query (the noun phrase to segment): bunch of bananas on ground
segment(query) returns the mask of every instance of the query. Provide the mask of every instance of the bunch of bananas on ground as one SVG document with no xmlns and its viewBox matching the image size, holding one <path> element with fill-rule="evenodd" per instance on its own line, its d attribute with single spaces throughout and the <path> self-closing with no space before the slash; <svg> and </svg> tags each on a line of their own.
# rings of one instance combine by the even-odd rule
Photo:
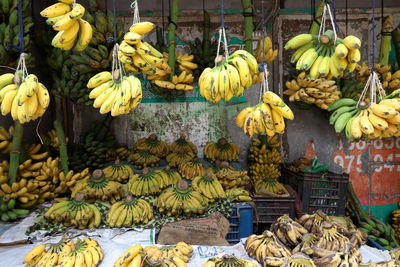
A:
<svg viewBox="0 0 400 267">
<path fill-rule="evenodd" d="M 177 217 L 183 215 L 187 217 L 189 216 L 202 214 L 206 211 L 207 207 L 207 202 L 200 193 L 192 188 L 194 187 L 189 187 L 187 181 L 181 180 L 177 185 L 173 185 L 165 189 L 159 196 L 157 200 L 156 206 L 159 212 L 165 214 L 170 217 L 171 216 Z"/>
<path fill-rule="evenodd" d="M 89 179 L 82 180 L 78 181 L 71 191 L 71 197 L 75 197 L 75 195 L 81 192 L 85 195 L 85 197 L 88 201 L 92 202 L 98 199 L 105 201 L 109 201 L 113 203 L 124 197 L 124 192 L 120 183 L 113 181 L 107 180 L 102 170 L 98 169 L 94 171 Z"/>
<path fill-rule="evenodd" d="M 114 147 L 115 143 L 115 139 L 112 133 L 109 129 L 109 126 L 111 122 L 111 117 L 107 116 L 104 120 L 98 121 L 93 122 L 90 127 L 88 131 L 82 134 L 79 139 L 79 142 L 72 145 L 69 149 L 69 159 L 71 168 L 75 171 L 80 171 L 86 168 L 93 170 L 97 168 L 102 168 L 103 164 L 107 162 L 107 157 L 106 152 L 109 148 Z"/>
<path fill-rule="evenodd" d="M 277 219 L 271 226 L 271 230 L 285 246 L 293 247 L 299 244 L 302 240 L 302 236 L 308 233 L 308 231 L 301 225 L 297 222 L 293 220 L 286 214 Z"/>
<path fill-rule="evenodd" d="M 315 234 L 321 234 L 322 232 L 321 226 L 324 221 L 330 221 L 329 216 L 320 210 L 317 210 L 314 214 L 310 215 L 311 214 L 305 214 L 297 220 L 303 227 L 307 229 L 308 232 Z"/>
<path fill-rule="evenodd" d="M 224 267 L 255 267 L 259 266 L 255 263 L 251 261 L 236 257 L 234 254 L 230 255 L 225 254 L 221 258 L 217 256 L 209 259 L 208 258 L 207 262 L 202 265 L 204 267 L 215 267 L 219 266 Z"/>
<path fill-rule="evenodd" d="M 188 161 L 182 162 L 182 163 L 178 165 L 178 170 L 182 177 L 191 180 L 198 176 L 201 176 L 205 174 L 206 170 L 204 166 L 201 162 L 197 157 L 194 158 Z"/>
<path fill-rule="evenodd" d="M 396 136 L 400 136 L 400 97 L 393 97 L 389 95 L 378 103 L 371 103 L 369 107 L 364 103 L 366 102 L 360 104 L 360 108 L 357 107 L 357 101 L 352 99 L 346 98 L 336 101 L 330 106 L 328 110 L 333 112 L 330 118 L 330 124 L 333 124 L 336 132 L 345 131 L 346 137 L 351 141 L 353 141 L 361 138 L 374 139 L 378 139 Z"/>
<path fill-rule="evenodd" d="M 4 116 L 11 112 L 12 120 L 18 120 L 21 124 L 35 120 L 43 115 L 47 108 L 50 102 L 50 96 L 48 91 L 44 85 L 38 81 L 37 75 L 31 74 L 27 75 L 23 81 L 22 72 L 18 71 L 14 74 L 10 73 L 4 74 L 0 76 L 0 92 L 1 114 Z"/>
<path fill-rule="evenodd" d="M 230 199 L 231 201 L 236 202 L 248 202 L 252 201 L 252 197 L 251 199 L 249 192 L 247 190 L 238 188 L 231 188 L 233 189 L 229 189 L 225 190 L 226 197 Z"/>
<path fill-rule="evenodd" d="M 318 236 L 312 233 L 307 233 L 302 236 L 301 241 L 294 249 L 293 247 L 292 253 L 302 252 L 309 251 L 309 250 L 318 240 Z"/>
<path fill-rule="evenodd" d="M 193 152 L 196 156 L 198 152 L 198 151 L 196 146 L 191 142 L 186 140 L 184 136 L 181 136 L 181 137 L 173 142 L 169 147 L 169 153 L 178 152 L 182 149 L 186 152 L 189 151 Z"/>
<path fill-rule="evenodd" d="M 230 189 L 241 189 L 245 187 L 249 184 L 250 180 L 249 176 L 247 175 L 247 171 L 238 171 L 231 167 L 228 162 L 222 162 L 219 169 L 215 172 L 214 173 L 225 190 Z"/>
<path fill-rule="evenodd" d="M 222 161 L 226 161 L 230 162 L 232 161 L 236 161 L 239 159 L 240 149 L 237 144 L 233 142 L 228 142 L 225 138 L 221 138 L 216 142 L 208 142 L 204 148 L 204 154 L 205 158 L 211 162 L 215 162 L 217 160 Z"/>
<path fill-rule="evenodd" d="M 155 155 L 160 158 L 164 158 L 168 155 L 169 151 L 169 148 L 165 141 L 159 140 L 156 134 L 151 134 L 148 138 L 144 138 L 140 139 L 134 144 L 133 149 L 135 151 L 147 151 L 154 155 Z"/>
<path fill-rule="evenodd" d="M 153 195 L 159 193 L 167 185 L 163 183 L 167 177 L 160 175 L 160 172 L 156 171 L 150 171 L 147 167 L 143 169 L 142 174 L 135 174 L 129 181 L 127 185 L 127 189 L 129 193 L 135 196 L 142 196 Z"/>
<path fill-rule="evenodd" d="M 85 13 L 85 9 L 81 4 L 69 1 L 61 1 L 46 8 L 40 12 L 40 16 L 47 18 L 46 23 L 52 26 L 52 28 L 58 32 L 52 41 L 52 46 L 65 50 L 69 50 L 73 48 L 78 51 L 83 51 L 88 46 L 91 41 L 93 33 L 92 27 L 90 23 L 82 18 Z"/>
<path fill-rule="evenodd" d="M 330 104 L 339 99 L 341 93 L 336 85 L 336 81 L 323 78 L 312 80 L 309 78 L 304 78 L 307 73 L 303 72 L 294 80 L 286 82 L 287 91 L 286 89 L 283 93 L 290 96 L 289 99 L 290 102 L 298 101 L 302 101 L 308 104 L 314 104 L 319 108 L 327 110 Z"/>
<path fill-rule="evenodd" d="M 280 97 L 274 93 L 268 90 L 263 96 L 263 102 L 260 103 L 253 107 L 248 107 L 244 109 L 240 112 L 236 118 L 236 125 L 243 129 L 245 134 L 251 137 L 255 134 L 265 135 L 272 136 L 276 133 L 283 133 L 285 128 L 284 118 L 292 120 L 294 119 L 294 115 L 290 108 L 286 105 Z"/>
<path fill-rule="evenodd" d="M 153 171 L 163 178 L 164 181 L 163 182 L 164 186 L 167 187 L 170 185 L 174 185 L 178 183 L 182 178 L 180 174 L 176 171 L 170 168 L 170 166 L 166 166 L 164 170 L 158 169 Z"/>
<path fill-rule="evenodd" d="M 1 126 L 0 127 L 0 153 L 5 154 L 9 154 L 9 153 L 11 150 L 12 142 L 11 142 L 13 137 L 14 127 L 15 126 L 11 125 L 8 130 Z"/>
<path fill-rule="evenodd" d="M 256 59 L 258 64 L 262 63 L 264 59 L 266 64 L 270 63 L 275 60 L 278 54 L 278 50 L 277 49 L 273 50 L 272 45 L 271 38 L 268 36 L 264 38 L 264 45 L 263 43 L 263 39 L 258 39 L 257 44 L 257 46 L 255 50 L 253 50 L 253 54 Z M 262 82 L 262 78 L 263 72 L 259 72 L 255 74 L 254 73 L 252 78 L 253 80 L 253 84 L 256 84 Z M 263 44 L 264 46 L 264 53 L 263 50 Z"/>
<path fill-rule="evenodd" d="M 316 79 L 319 77 L 337 77 L 342 76 L 345 70 L 352 72 L 356 67 L 361 57 L 359 49 L 361 46 L 361 41 L 357 37 L 350 35 L 343 39 L 337 38 L 335 40 L 333 30 L 327 30 L 320 38 L 316 35 L 308 34 L 301 34 L 296 36 L 288 41 L 285 46 L 285 50 L 292 49 L 297 49 L 291 58 L 291 63 L 296 63 L 296 70 L 309 71 L 310 79 Z"/>
<path fill-rule="evenodd" d="M 95 99 L 93 105 L 94 108 L 100 108 L 100 113 L 103 114 L 110 112 L 111 116 L 118 116 L 124 114 L 128 114 L 138 106 L 142 99 L 142 86 L 140 80 L 133 75 L 120 77 L 120 71 L 115 69 L 114 73 L 107 71 L 101 72 L 92 77 L 88 82 L 87 87 L 92 89 L 89 95 L 90 99 Z"/>
<path fill-rule="evenodd" d="M 121 183 L 125 183 L 129 181 L 129 179 L 133 177 L 134 173 L 132 169 L 129 165 L 122 163 L 118 158 L 114 163 L 104 168 L 103 171 L 104 175 L 107 180 L 117 181 Z"/>
<path fill-rule="evenodd" d="M 18 62 L 17 60 L 19 52 L 16 48 L 20 45 L 20 33 L 18 17 L 18 2 L 11 0 L 3 0 L 1 3 L 1 13 L 2 15 L 0 19 L 0 64 L 9 66 L 16 67 Z M 31 30 L 34 25 L 32 16 L 31 15 L 32 6 L 30 0 L 22 0 L 22 16 L 24 47 L 24 52 L 27 53 L 31 47 L 31 38 L 30 34 Z M 34 58 L 31 53 L 28 53 L 26 57 L 26 63 L 28 67 L 33 67 Z"/>
<path fill-rule="evenodd" d="M 313 246 L 328 250 L 337 252 L 338 251 L 342 248 L 344 247 L 345 243 L 349 242 L 349 239 L 345 236 L 338 232 L 337 228 L 333 223 L 328 221 L 324 221 L 321 226 L 322 230 L 322 235 L 318 241 Z"/>
<path fill-rule="evenodd" d="M 267 230 L 263 234 L 259 235 L 254 234 L 249 236 L 246 240 L 245 244 L 245 248 L 249 256 L 255 258 L 258 262 L 264 266 L 281 266 L 279 265 L 270 264 L 269 259 L 274 257 L 281 258 L 289 258 L 291 254 L 290 250 L 279 241 L 275 234 Z"/>
<path fill-rule="evenodd" d="M 63 223 L 67 227 L 74 226 L 82 230 L 88 228 L 90 229 L 95 227 L 99 227 L 101 223 L 101 215 L 99 210 L 94 204 L 90 204 L 85 201 L 83 192 L 78 194 L 76 194 L 75 198 L 69 201 L 62 201 L 53 205 L 45 212 L 44 217 L 47 220 L 51 222 L 59 222 Z"/>
<path fill-rule="evenodd" d="M 211 172 L 208 172 L 204 175 L 195 177 L 192 182 L 192 186 L 193 190 L 200 192 L 208 202 L 213 202 L 218 199 L 223 198 L 227 197 L 226 196 L 225 192 L 217 177 Z"/>
<path fill-rule="evenodd" d="M 256 138 L 252 138 L 252 142 L 249 149 L 248 158 L 249 170 L 250 176 L 253 182 L 267 178 L 276 179 L 280 177 L 279 165 L 282 163 L 281 156 L 279 151 L 280 143 L 278 134 L 273 136 L 267 137 L 266 143 L 263 143 L 260 139 Z"/>
<path fill-rule="evenodd" d="M 135 245 L 126 250 L 125 253 L 114 263 L 114 267 L 130 266 L 131 267 L 141 267 L 142 265 L 142 251 L 143 249 L 141 245 Z"/>
<path fill-rule="evenodd" d="M 285 187 L 275 179 L 268 178 L 260 180 L 256 180 L 253 184 L 254 190 L 257 196 L 258 195 L 266 196 L 281 197 L 289 197 L 290 195 Z"/>
<path fill-rule="evenodd" d="M 145 224 L 149 221 L 153 219 L 153 209 L 151 205 L 145 200 L 140 198 L 135 199 L 129 194 L 124 200 L 116 202 L 112 205 L 107 215 L 106 219 L 108 224 L 112 227 L 130 227 L 133 225 L 139 225 L 143 223 Z"/>
<path fill-rule="evenodd" d="M 144 250 L 145 254 L 145 260 L 143 266 L 152 266 L 164 263 L 165 266 L 176 266 L 185 267 L 187 262 L 188 262 L 192 255 L 193 250 L 192 246 L 187 244 L 184 242 L 179 242 L 174 246 L 158 247 L 154 245 L 146 247 Z"/>
<path fill-rule="evenodd" d="M 314 246 L 307 250 L 307 253 L 314 256 L 313 260 L 316 266 L 357 266 L 362 266 L 358 264 L 360 264 L 362 259 L 361 255 L 356 248 L 353 247 L 351 243 L 344 243 L 343 247 L 341 247 L 338 251 L 333 250 L 329 250 L 317 247 Z"/>
<path fill-rule="evenodd" d="M 243 94 L 244 88 L 249 89 L 252 84 L 252 75 L 258 72 L 258 65 L 256 60 L 253 55 L 244 50 L 237 50 L 230 55 L 227 62 L 222 56 L 219 56 L 217 60 L 218 62 L 214 68 L 205 68 L 199 78 L 198 85 L 199 83 L 200 94 L 210 102 L 217 103 L 222 99 L 229 103 L 233 96 L 239 97 Z"/>
<path fill-rule="evenodd" d="M 396 240 L 398 230 L 398 227 L 395 227 L 397 222 L 396 212 L 394 211 L 392 220 L 393 224 L 392 223 L 393 228 L 389 223 L 385 223 L 374 217 L 368 218 L 363 216 L 360 221 L 358 226 L 359 226 L 358 230 L 368 235 L 368 237 L 375 241 L 383 247 L 388 250 L 399 247 L 399 246 Z"/>
<path fill-rule="evenodd" d="M 169 154 L 166 158 L 166 160 L 171 168 L 173 168 L 178 167 L 181 163 L 186 162 L 194 158 L 195 158 L 196 155 L 191 151 L 186 151 L 183 149 L 182 149 L 177 152 L 173 152 Z"/>
<path fill-rule="evenodd" d="M 127 161 L 133 164 L 134 168 L 138 169 L 142 169 L 147 167 L 151 167 L 158 166 L 159 164 L 160 159 L 158 156 L 154 155 L 147 151 L 140 151 L 135 153 L 131 153 L 129 157 L 128 155 Z"/>
<path fill-rule="evenodd" d="M 124 161 L 126 161 L 128 157 L 132 152 L 131 150 L 124 146 L 121 146 L 117 147 L 113 147 L 107 150 L 106 155 L 107 153 L 107 160 L 111 161 L 117 159 Z"/>
<path fill-rule="evenodd" d="M 75 173 L 71 170 L 66 174 L 62 171 L 59 172 L 58 178 L 55 176 L 53 176 L 53 182 L 58 181 L 59 182 L 58 186 L 54 189 L 54 193 L 58 195 L 60 194 L 64 194 L 71 191 L 79 181 L 84 180 L 86 180 L 90 178 L 90 173 L 88 168 L 87 168 L 83 170 L 83 171 Z"/>
</svg>

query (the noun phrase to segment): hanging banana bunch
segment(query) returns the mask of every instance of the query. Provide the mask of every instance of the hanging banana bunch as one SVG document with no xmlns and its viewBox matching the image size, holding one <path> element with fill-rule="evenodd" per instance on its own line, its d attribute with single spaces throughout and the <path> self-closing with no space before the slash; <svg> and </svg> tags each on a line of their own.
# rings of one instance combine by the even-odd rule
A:
<svg viewBox="0 0 400 267">
<path fill-rule="evenodd" d="M 264 58 L 264 61 L 268 64 L 274 61 L 278 54 L 278 49 L 273 50 L 272 45 L 272 43 L 271 38 L 268 36 L 263 39 L 258 39 L 256 49 L 253 50 L 253 55 L 256 59 L 258 64 L 262 63 Z M 262 81 L 262 77 L 263 73 L 261 72 L 257 72 L 259 73 L 253 74 L 253 84 L 261 83 Z M 263 42 L 264 44 L 264 49 L 263 46 Z"/>
</svg>

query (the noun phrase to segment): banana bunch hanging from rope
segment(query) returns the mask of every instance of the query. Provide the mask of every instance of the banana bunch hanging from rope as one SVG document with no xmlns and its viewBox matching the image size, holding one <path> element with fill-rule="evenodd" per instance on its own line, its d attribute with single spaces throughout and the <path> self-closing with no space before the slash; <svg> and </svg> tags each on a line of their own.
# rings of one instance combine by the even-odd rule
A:
<svg viewBox="0 0 400 267">
<path fill-rule="evenodd" d="M 310 79 L 316 79 L 320 77 L 327 77 L 327 78 L 344 76 L 343 75 L 345 71 L 352 72 L 354 71 L 361 57 L 359 49 L 361 46 L 361 41 L 357 37 L 350 35 L 343 39 L 335 38 L 333 30 L 327 30 L 324 34 L 319 37 L 317 35 L 307 34 L 301 34 L 294 37 L 287 42 L 285 46 L 285 50 L 292 49 L 297 49 L 291 57 L 291 63 L 296 63 L 296 69 L 302 71 L 309 71 Z"/>
<path fill-rule="evenodd" d="M 290 102 L 298 101 L 302 101 L 310 104 L 314 104 L 319 108 L 327 110 L 330 104 L 334 102 L 339 99 L 341 93 L 336 85 L 336 81 L 323 78 L 319 78 L 315 80 L 311 80 L 310 78 L 306 77 L 306 72 L 301 72 L 303 73 L 299 74 L 296 80 L 288 81 L 286 83 L 287 90 L 284 91 L 283 94 L 288 95 Z"/>
<path fill-rule="evenodd" d="M 268 64 L 274 61 L 278 54 L 278 50 L 277 49 L 273 50 L 272 45 L 271 38 L 268 36 L 264 38 L 264 51 L 263 48 L 263 41 L 262 39 L 258 39 L 256 49 L 253 50 L 253 54 L 256 59 L 258 64 L 262 63 L 264 59 L 266 64 Z M 256 84 L 262 82 L 262 77 L 263 73 L 261 72 L 257 72 L 259 73 L 253 74 L 253 84 Z"/>
<path fill-rule="evenodd" d="M 40 16 L 47 18 L 46 23 L 52 26 L 54 30 L 58 31 L 52 41 L 52 46 L 65 50 L 69 50 L 73 48 L 78 51 L 83 51 L 88 46 L 92 39 L 93 31 L 90 23 L 82 18 L 85 14 L 85 9 L 81 4 L 69 1 L 61 1 L 46 8 L 40 12 Z"/>
<path fill-rule="evenodd" d="M 240 149 L 239 147 L 236 143 L 227 141 L 226 138 L 221 138 L 216 142 L 208 142 L 204 148 L 204 154 L 205 158 L 211 162 L 220 161 L 226 161 L 230 162 L 232 161 L 236 161 L 239 159 Z"/>
<path fill-rule="evenodd" d="M 38 81 L 38 79 L 35 74 L 24 75 L 19 70 L 14 74 L 10 73 L 4 74 L 0 76 L 0 94 L 1 112 L 3 116 L 11 113 L 13 120 L 17 120 L 22 124 L 35 120 L 44 114 L 50 102 L 50 96 L 48 91 L 44 85 Z"/>
<path fill-rule="evenodd" d="M 151 134 L 148 138 L 144 138 L 140 139 L 134 144 L 133 149 L 135 152 L 138 151 L 147 151 L 154 155 L 155 155 L 160 158 L 164 158 L 168 155 L 169 151 L 169 148 L 165 141 L 159 140 L 156 134 Z"/>
<path fill-rule="evenodd" d="M 285 128 L 284 118 L 292 120 L 294 119 L 294 115 L 290 108 L 286 105 L 280 97 L 271 91 L 267 91 L 263 96 L 263 101 L 254 107 L 248 107 L 244 109 L 240 112 L 236 118 L 236 125 L 243 129 L 245 134 L 251 137 L 256 133 L 263 135 L 273 136 L 276 133 L 283 133 Z"/>
</svg>

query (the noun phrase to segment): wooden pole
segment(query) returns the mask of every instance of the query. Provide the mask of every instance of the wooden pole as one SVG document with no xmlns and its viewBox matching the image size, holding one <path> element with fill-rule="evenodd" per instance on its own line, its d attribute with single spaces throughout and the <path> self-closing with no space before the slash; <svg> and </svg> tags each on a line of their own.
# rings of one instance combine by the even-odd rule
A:
<svg viewBox="0 0 400 267">
<path fill-rule="evenodd" d="M 169 54 L 168 63 L 171 69 L 170 79 L 172 80 L 173 75 L 175 75 L 175 67 L 176 57 L 175 53 L 176 45 L 175 37 L 176 25 L 178 20 L 178 16 L 179 0 L 172 0 L 171 13 L 171 21 L 169 25 L 168 40 L 169 50 Z"/>
<path fill-rule="evenodd" d="M 252 43 L 253 31 L 253 20 L 252 16 L 248 15 L 244 15 L 244 22 L 245 30 L 244 34 L 245 50 L 249 52 L 250 53 L 252 53 L 253 47 Z M 251 0 L 242 0 L 242 3 L 244 14 L 248 14 L 252 13 L 252 9 Z M 261 26 L 264 27 L 264 25 Z"/>
</svg>

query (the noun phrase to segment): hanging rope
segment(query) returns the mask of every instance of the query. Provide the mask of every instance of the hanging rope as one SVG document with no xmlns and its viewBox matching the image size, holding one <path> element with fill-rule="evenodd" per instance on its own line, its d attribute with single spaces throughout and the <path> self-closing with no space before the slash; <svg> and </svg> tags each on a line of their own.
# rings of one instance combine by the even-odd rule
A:
<svg viewBox="0 0 400 267">
<path fill-rule="evenodd" d="M 336 32 L 339 32 L 339 27 L 336 20 L 336 14 L 335 5 L 333 1 L 326 0 L 326 4 L 329 5 L 333 6 L 332 7 L 333 14 L 333 18 L 334 24 L 332 22 L 332 26 L 335 28 Z"/>
<path fill-rule="evenodd" d="M 372 43 L 372 72 L 375 72 L 376 68 L 375 70 L 375 0 L 372 0 L 372 6 L 373 10 L 372 19 L 372 34 L 373 38 Z"/>
<path fill-rule="evenodd" d="M 332 27 L 334 34 L 334 42 L 333 42 L 335 45 L 337 38 L 337 33 L 335 25 L 334 18 L 332 15 L 332 13 L 330 7 L 328 3 L 330 1 L 326 1 L 326 5 L 325 3 L 324 8 L 323 14 L 321 20 L 321 25 L 319 30 L 318 41 L 325 32 L 325 27 L 327 14 L 329 17 L 331 21 Z"/>
<path fill-rule="evenodd" d="M 262 97 L 265 92 L 269 91 L 268 82 L 268 76 L 267 65 L 265 61 L 265 19 L 264 4 L 264 0 L 261 1 L 262 7 L 262 19 L 261 17 L 262 23 L 262 49 L 263 59 L 259 67 L 259 71 L 263 73 L 262 78 L 261 86 L 260 90 L 259 101 L 261 101 Z"/>
<path fill-rule="evenodd" d="M 117 43 L 117 32 L 116 17 L 116 0 L 113 0 L 113 11 L 114 23 L 113 27 L 114 25 L 114 42 Z"/>
<path fill-rule="evenodd" d="M 224 18 L 223 14 L 224 14 L 223 4 L 223 0 L 221 0 L 221 26 L 219 30 L 219 37 L 217 49 L 217 53 L 214 61 L 216 66 L 219 61 L 219 55 L 222 38 L 223 35 L 223 44 L 225 59 L 226 62 L 228 62 L 228 58 L 229 54 L 226 36 L 226 34 L 224 22 Z"/>
<path fill-rule="evenodd" d="M 18 52 L 21 53 L 23 53 L 24 49 L 24 43 L 23 28 L 23 24 L 22 5 L 22 0 L 18 0 L 18 10 L 19 28 L 19 46 L 11 45 L 7 45 L 6 48 L 7 50 L 14 49 Z"/>
</svg>

